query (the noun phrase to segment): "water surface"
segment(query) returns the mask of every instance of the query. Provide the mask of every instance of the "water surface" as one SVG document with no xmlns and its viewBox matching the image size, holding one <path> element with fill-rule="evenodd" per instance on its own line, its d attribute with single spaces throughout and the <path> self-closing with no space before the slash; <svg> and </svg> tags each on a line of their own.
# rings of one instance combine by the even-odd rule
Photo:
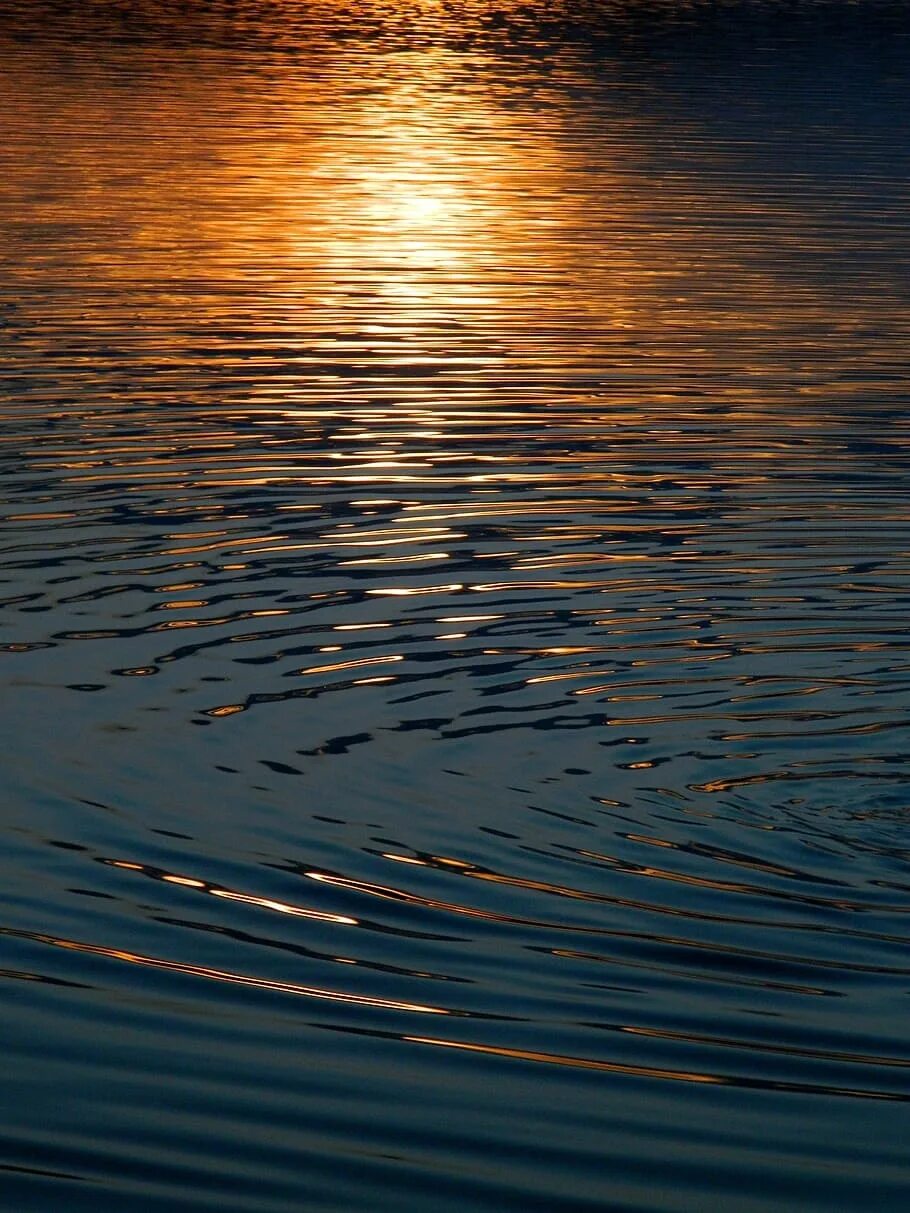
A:
<svg viewBox="0 0 910 1213">
<path fill-rule="evenodd" d="M 0 653 L 4 682 L 0 950 L 7 1062 L 0 1193 L 15 1211 L 578 1210 L 663 1211 L 906 1208 L 908 1067 L 910 566 L 908 17 L 902 5 L 867 3 L 350 4 L 271 2 L 6 3 L 0 4 L 0 351 Z"/>
</svg>

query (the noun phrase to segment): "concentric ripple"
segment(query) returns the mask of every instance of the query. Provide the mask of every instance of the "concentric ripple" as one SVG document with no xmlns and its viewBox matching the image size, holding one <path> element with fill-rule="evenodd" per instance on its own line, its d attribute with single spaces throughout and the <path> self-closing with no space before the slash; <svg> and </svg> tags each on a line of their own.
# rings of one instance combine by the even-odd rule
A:
<svg viewBox="0 0 910 1213">
<path fill-rule="evenodd" d="M 513 4 L 259 0 L 69 4 L 0 4 L 0 62 L 12 102 L 0 109 L 0 654 L 6 689 L 0 980 L 7 1002 L 8 1113 L 0 1146 L 0 1204 L 13 1210 L 288 1213 L 306 1210 L 758 1211 L 905 1209 L 910 965 L 910 505 L 910 189 L 906 8 L 886 2 Z"/>
</svg>

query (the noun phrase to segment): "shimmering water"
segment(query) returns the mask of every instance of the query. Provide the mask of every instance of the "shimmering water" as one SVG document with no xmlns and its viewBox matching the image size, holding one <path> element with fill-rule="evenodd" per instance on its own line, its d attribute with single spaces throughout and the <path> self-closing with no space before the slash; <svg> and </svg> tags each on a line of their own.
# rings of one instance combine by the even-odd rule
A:
<svg viewBox="0 0 910 1213">
<path fill-rule="evenodd" d="M 21 1211 L 571 1210 L 756 1211 L 905 1209 L 910 995 L 910 637 L 910 359 L 910 15 L 902 4 L 352 2 L 0 2 L 0 258 L 3 766 L 0 938 L 5 1047 L 1 1207 Z"/>
</svg>

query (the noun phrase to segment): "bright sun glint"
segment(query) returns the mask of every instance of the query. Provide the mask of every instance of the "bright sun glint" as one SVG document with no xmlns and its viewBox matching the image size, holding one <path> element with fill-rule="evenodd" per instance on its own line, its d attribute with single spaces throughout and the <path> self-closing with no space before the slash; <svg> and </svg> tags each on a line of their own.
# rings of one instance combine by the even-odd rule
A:
<svg viewBox="0 0 910 1213">
<path fill-rule="evenodd" d="M 413 222 L 419 223 L 438 216 L 444 209 L 443 200 L 436 196 L 428 195 L 414 195 L 403 200 L 401 210 L 403 217 Z"/>
</svg>

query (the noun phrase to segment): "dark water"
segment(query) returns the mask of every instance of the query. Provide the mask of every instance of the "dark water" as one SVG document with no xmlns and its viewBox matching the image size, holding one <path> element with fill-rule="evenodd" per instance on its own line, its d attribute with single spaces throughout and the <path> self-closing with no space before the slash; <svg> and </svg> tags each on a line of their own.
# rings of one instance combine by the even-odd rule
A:
<svg viewBox="0 0 910 1213">
<path fill-rule="evenodd" d="M 901 3 L 521 4 L 219 2 L 49 3 L 0 3 L 0 257 L 3 767 L 0 945 L 5 1032 L 0 1206 L 20 1211 L 572 1210 L 899 1210 L 908 1202 L 910 929 L 910 424 L 910 13 Z"/>
</svg>

